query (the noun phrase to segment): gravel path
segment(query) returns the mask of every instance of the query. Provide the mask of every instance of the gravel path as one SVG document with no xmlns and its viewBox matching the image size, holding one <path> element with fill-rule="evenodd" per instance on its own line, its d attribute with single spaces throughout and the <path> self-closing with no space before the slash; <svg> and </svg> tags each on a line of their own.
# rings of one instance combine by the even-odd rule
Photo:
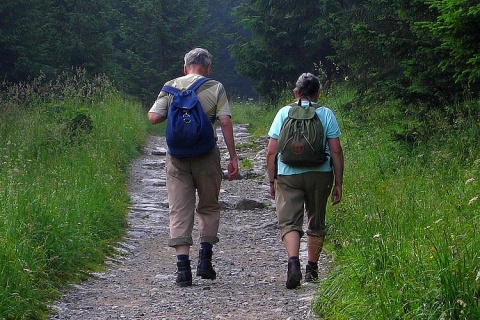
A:
<svg viewBox="0 0 480 320">
<path fill-rule="evenodd" d="M 310 309 L 318 284 L 307 283 L 294 290 L 285 289 L 286 273 L 286 254 L 279 237 L 273 200 L 269 197 L 268 184 L 264 171 L 266 139 L 249 143 L 254 149 L 244 147 L 249 140 L 246 126 L 235 126 L 235 136 L 239 157 L 248 159 L 254 165 L 251 170 L 241 172 L 239 180 L 222 182 L 221 201 L 224 208 L 219 234 L 220 241 L 214 248 L 213 264 L 217 272 L 217 279 L 213 281 L 195 277 L 195 268 L 198 256 L 199 243 L 195 243 L 191 252 L 192 266 L 194 278 L 192 287 L 180 288 L 175 285 L 176 258 L 174 250 L 167 246 L 169 232 L 168 225 L 168 206 L 165 183 L 165 143 L 163 137 L 150 137 L 145 147 L 143 155 L 132 164 L 129 191 L 132 203 L 128 218 L 129 226 L 127 235 L 117 248 L 119 254 L 109 259 L 106 264 L 106 272 L 93 274 L 92 279 L 72 287 L 61 300 L 53 305 L 50 320 L 77 319 L 236 319 L 318 319 Z M 328 256 L 322 254 L 319 266 L 320 278 L 324 278 L 330 263 Z M 219 136 L 223 159 L 227 158 L 228 153 Z M 305 245 L 302 241 L 302 265 L 306 264 Z M 222 167 L 227 168 L 225 159 Z M 194 239 L 198 236 L 194 230 Z"/>
</svg>

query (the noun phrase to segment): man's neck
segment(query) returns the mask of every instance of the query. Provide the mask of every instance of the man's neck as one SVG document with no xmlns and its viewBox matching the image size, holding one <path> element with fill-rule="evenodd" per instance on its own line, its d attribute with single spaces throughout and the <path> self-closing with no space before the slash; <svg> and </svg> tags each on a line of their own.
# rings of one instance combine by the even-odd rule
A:
<svg viewBox="0 0 480 320">
<path fill-rule="evenodd" d="M 187 69 L 185 66 L 184 71 L 185 75 L 190 74 L 197 74 L 206 77 L 209 75 L 210 67 L 206 67 L 202 65 L 190 65 Z"/>
</svg>

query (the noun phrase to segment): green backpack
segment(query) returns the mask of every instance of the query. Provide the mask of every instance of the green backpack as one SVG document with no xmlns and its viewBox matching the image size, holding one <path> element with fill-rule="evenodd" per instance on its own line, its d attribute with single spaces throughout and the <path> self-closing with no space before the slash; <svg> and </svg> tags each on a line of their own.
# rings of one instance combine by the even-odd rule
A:
<svg viewBox="0 0 480 320">
<path fill-rule="evenodd" d="M 310 104 L 308 107 L 301 107 L 300 102 L 291 104 L 292 108 L 289 111 L 288 116 L 282 125 L 278 141 L 279 149 L 279 154 L 281 161 L 288 165 L 296 167 L 310 167 L 319 166 L 327 160 L 327 155 L 325 151 L 325 146 L 323 142 L 324 134 L 324 129 L 320 119 L 316 113 L 316 108 Z"/>
</svg>

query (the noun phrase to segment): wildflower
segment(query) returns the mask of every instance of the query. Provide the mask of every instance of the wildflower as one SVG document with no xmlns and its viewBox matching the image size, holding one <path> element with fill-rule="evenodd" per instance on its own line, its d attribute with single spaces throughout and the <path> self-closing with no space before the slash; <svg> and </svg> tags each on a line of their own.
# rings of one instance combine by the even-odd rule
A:
<svg viewBox="0 0 480 320">
<path fill-rule="evenodd" d="M 468 204 L 471 205 L 477 200 L 479 199 L 479 196 L 476 196 L 471 199 L 470 200 Z"/>
<path fill-rule="evenodd" d="M 475 178 L 471 178 L 467 180 L 466 180 L 465 184 L 467 184 L 471 183 L 475 181 Z"/>
<path fill-rule="evenodd" d="M 480 281 L 480 272 L 479 270 L 476 276 L 475 281 Z"/>
<path fill-rule="evenodd" d="M 378 233 L 374 235 L 373 238 L 379 238 L 382 236 L 380 235 L 382 234 Z"/>
<path fill-rule="evenodd" d="M 464 307 L 468 306 L 467 305 L 465 302 L 460 299 L 459 299 L 456 301 L 460 306 Z"/>
</svg>

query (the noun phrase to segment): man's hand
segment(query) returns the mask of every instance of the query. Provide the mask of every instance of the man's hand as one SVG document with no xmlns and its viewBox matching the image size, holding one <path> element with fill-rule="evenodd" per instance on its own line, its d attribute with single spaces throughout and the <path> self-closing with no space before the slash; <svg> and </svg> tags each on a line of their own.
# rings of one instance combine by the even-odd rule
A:
<svg viewBox="0 0 480 320">
<path fill-rule="evenodd" d="M 235 179 L 238 173 L 239 168 L 238 167 L 238 160 L 236 159 L 230 159 L 228 166 L 228 180 L 230 181 Z"/>
</svg>

